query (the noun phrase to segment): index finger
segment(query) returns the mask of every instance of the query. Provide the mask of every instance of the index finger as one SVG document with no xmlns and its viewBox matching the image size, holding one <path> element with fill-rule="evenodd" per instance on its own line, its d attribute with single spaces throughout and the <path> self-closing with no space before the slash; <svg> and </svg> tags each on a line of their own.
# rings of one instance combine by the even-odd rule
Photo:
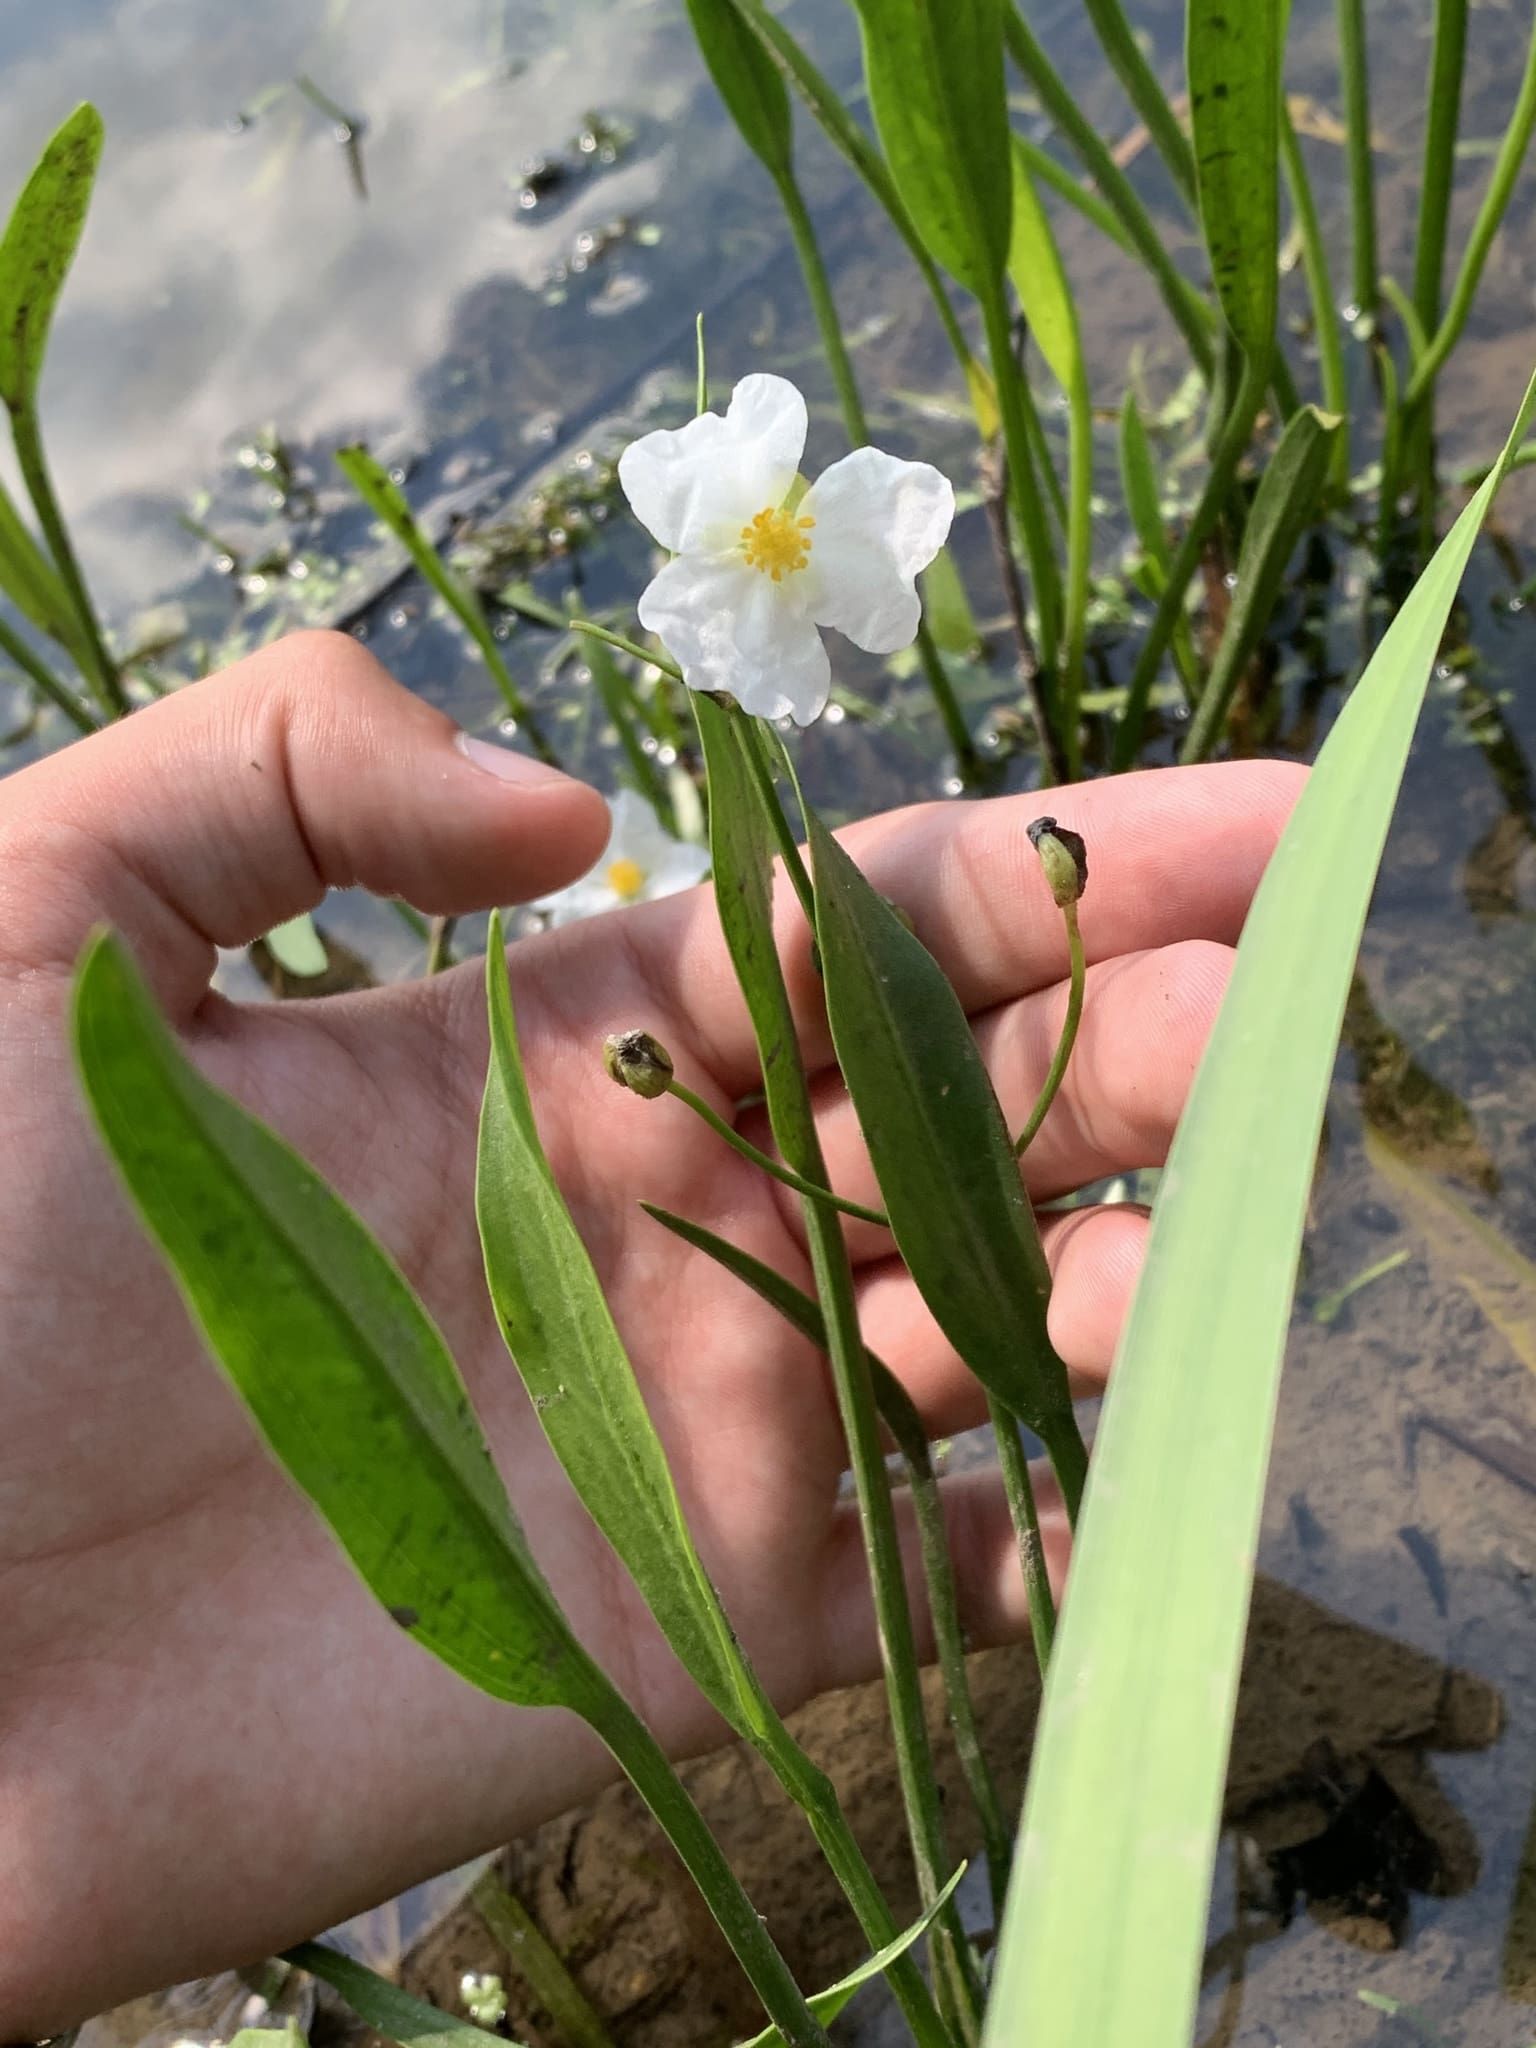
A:
<svg viewBox="0 0 1536 2048">
<path fill-rule="evenodd" d="M 1078 913 L 1085 952 L 1091 962 L 1196 938 L 1235 943 L 1255 888 L 1305 779 L 1304 769 L 1282 761 L 1258 760 L 1148 771 L 1014 797 L 916 806 L 855 825 L 839 835 L 873 885 L 910 915 L 917 934 L 944 968 L 969 1014 L 1061 980 L 1069 968 L 1063 919 L 1046 885 L 1026 827 L 1044 812 L 1084 835 L 1090 878 Z M 758 1084 L 756 1045 L 711 900 L 703 890 L 632 911 L 627 938 L 659 1004 L 680 1021 L 724 1088 L 741 1093 Z M 813 966 L 804 916 L 785 878 L 777 875 L 775 930 L 806 1061 L 813 1070 L 831 1058 L 820 982 Z"/>
</svg>

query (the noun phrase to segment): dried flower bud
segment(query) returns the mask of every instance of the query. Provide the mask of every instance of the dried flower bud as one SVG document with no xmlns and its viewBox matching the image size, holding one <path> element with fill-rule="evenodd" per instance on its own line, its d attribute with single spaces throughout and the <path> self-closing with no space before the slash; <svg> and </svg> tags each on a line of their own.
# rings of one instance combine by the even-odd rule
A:
<svg viewBox="0 0 1536 2048">
<path fill-rule="evenodd" d="M 666 1093 L 674 1073 L 673 1061 L 663 1046 L 651 1035 L 640 1029 L 610 1036 L 604 1042 L 604 1064 L 609 1077 L 619 1085 L 646 1099 L 654 1099 Z"/>
<path fill-rule="evenodd" d="M 1064 909 L 1078 901 L 1084 892 L 1089 877 L 1085 841 L 1078 833 L 1060 825 L 1054 817 L 1042 816 L 1027 827 L 1029 837 L 1036 850 L 1056 904 Z"/>
</svg>

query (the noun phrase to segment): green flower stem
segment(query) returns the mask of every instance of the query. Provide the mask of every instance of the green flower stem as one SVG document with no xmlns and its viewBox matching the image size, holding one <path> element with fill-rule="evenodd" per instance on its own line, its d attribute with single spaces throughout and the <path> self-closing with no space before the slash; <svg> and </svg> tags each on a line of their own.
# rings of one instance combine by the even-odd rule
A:
<svg viewBox="0 0 1536 2048">
<path fill-rule="evenodd" d="M 1468 0 L 1435 0 L 1434 39 L 1426 107 L 1426 120 L 1414 281 L 1414 303 L 1425 332 L 1433 334 L 1439 322 L 1446 236 L 1455 170 L 1455 149 L 1458 133 L 1467 28 Z"/>
<path fill-rule="evenodd" d="M 620 1695 L 604 1683 L 582 1710 L 669 1837 L 703 1895 L 770 2017 L 792 2048 L 829 2048 L 828 2042 L 768 1932 L 684 1786 L 654 1738 Z"/>
<path fill-rule="evenodd" d="M 611 2036 L 575 1981 L 562 1958 L 519 1897 L 487 1871 L 472 1888 L 471 1901 L 491 1935 L 506 1952 L 512 1967 L 532 1990 L 539 2004 L 547 2011 L 565 2048 L 613 2048 Z"/>
<path fill-rule="evenodd" d="M 1178 272 L 1164 247 L 1162 236 L 1130 183 L 1046 55 L 1017 5 L 1004 11 L 1004 30 L 1013 61 L 1035 90 L 1047 114 L 1082 163 L 1154 281 L 1202 376 L 1209 383 L 1214 371 L 1214 316 L 1211 308 Z"/>
<path fill-rule="evenodd" d="M 668 1083 L 666 1092 L 685 1104 L 741 1156 L 780 1182 L 813 1201 L 883 1228 L 889 1228 L 888 1219 L 883 1212 L 841 1197 L 777 1161 L 751 1143 L 692 1090 L 674 1078 Z"/>
<path fill-rule="evenodd" d="M 682 671 L 678 665 L 658 650 L 646 648 L 629 637 L 586 619 L 571 617 L 563 621 L 567 630 L 593 638 L 656 668 L 679 682 L 683 681 Z"/>
<path fill-rule="evenodd" d="M 746 761 L 778 844 L 781 858 L 807 921 L 814 931 L 814 892 L 801 849 L 794 838 L 778 796 L 773 774 L 766 728 L 756 719 L 742 716 L 736 724 Z M 787 752 L 778 740 L 780 757 L 788 762 Z"/>
<path fill-rule="evenodd" d="M 84 735 L 100 729 L 98 721 L 41 659 L 4 621 L 0 619 L 0 649 L 29 679 L 43 696 L 59 708 Z"/>
<path fill-rule="evenodd" d="M 1085 980 L 1085 959 L 1075 901 L 1062 906 L 1070 953 L 1070 979 L 1068 1004 L 1062 1030 L 1045 1081 L 1028 1119 L 1015 1144 L 1015 1154 L 1022 1156 L 1039 1131 L 1064 1079 L 1076 1039 L 1082 1011 Z"/>
<path fill-rule="evenodd" d="M 35 411 L 29 403 L 11 410 L 11 426 L 18 465 L 46 541 L 69 596 L 78 626 L 86 676 L 109 720 L 128 714 L 132 707 L 124 691 L 119 673 L 107 650 L 93 606 L 53 489 Z"/>
<path fill-rule="evenodd" d="M 454 965 L 452 941 L 458 918 L 451 916 L 438 916 L 431 920 L 425 973 L 431 977 Z"/>
<path fill-rule="evenodd" d="M 1192 218 L 1199 216 L 1193 150 L 1161 86 L 1129 26 L 1119 0 L 1084 0 L 1084 6 L 1109 62 L 1168 169 Z"/>
<path fill-rule="evenodd" d="M 793 176 L 787 173 L 776 180 L 808 292 L 823 349 L 832 376 L 849 441 L 855 449 L 869 444 L 867 421 L 849 352 L 842 332 L 821 251 L 803 197 Z M 979 759 L 962 711 L 938 649 L 925 624 L 919 626 L 918 641 L 921 664 L 963 779 L 973 781 L 979 770 Z"/>
<path fill-rule="evenodd" d="M 1130 682 L 1113 749 L 1112 766 L 1117 773 L 1133 766 L 1139 753 L 1151 688 L 1177 619 L 1182 615 L 1188 586 L 1199 565 L 1202 552 L 1224 506 L 1269 383 L 1270 363 L 1266 357 L 1245 359 L 1237 390 L 1212 457 L 1204 489 L 1170 566 L 1166 582 Z"/>
<path fill-rule="evenodd" d="M 1059 726 L 1059 694 L 1057 688 L 1058 641 L 1061 598 L 1060 581 L 1040 498 L 1036 488 L 1030 449 L 1030 416 L 1035 410 L 1030 388 L 1014 357 L 1009 313 L 1001 284 L 989 287 L 982 303 L 989 357 L 997 392 L 1007 464 L 1010 503 L 1025 543 L 1037 616 L 1040 660 L 1048 707 Z M 1070 735 L 1060 734 L 1070 758 Z"/>
<path fill-rule="evenodd" d="M 1036 1503 L 1016 1417 L 1001 1403 L 989 1395 L 988 1405 L 1010 1512 L 1015 1531 L 1028 1602 L 1032 1637 L 1042 1679 L 1046 1672 L 1054 1640 L 1056 1612 L 1049 1581 Z"/>
<path fill-rule="evenodd" d="M 1494 239 L 1504 215 L 1536 123 L 1536 30 L 1533 26 L 1516 106 L 1501 142 L 1490 181 L 1468 239 L 1447 308 L 1421 362 L 1415 368 L 1404 399 L 1405 410 L 1412 412 L 1424 401 L 1446 359 L 1463 331 Z"/>
<path fill-rule="evenodd" d="M 817 1296 L 822 1306 L 834 1388 L 848 1449 L 870 1577 L 900 1782 L 920 1894 L 925 1909 L 932 1906 L 949 1874 L 949 1858 L 920 1681 L 920 1670 L 890 1480 L 883 1453 L 870 1363 L 860 1332 L 852 1271 L 841 1227 L 823 1201 L 805 1201 L 805 1225 Z M 812 1184 L 824 1187 L 827 1178 L 804 1068 L 792 1039 L 787 1043 L 759 1044 L 775 1137 L 786 1160 Z M 931 1940 L 941 2009 L 957 2016 L 967 2042 L 978 2034 L 982 1992 L 969 1945 L 951 1904 L 935 1920 Z"/>
<path fill-rule="evenodd" d="M 1352 297 L 1358 313 L 1374 321 L 1378 310 L 1379 290 L 1368 71 L 1363 0 L 1337 0 L 1337 30 L 1343 89 L 1351 207 Z"/>
<path fill-rule="evenodd" d="M 1348 400 L 1344 360 L 1337 313 L 1313 192 L 1288 108 L 1282 97 L 1280 134 L 1282 159 L 1299 236 L 1312 309 L 1324 409 L 1348 419 Z M 1341 489 L 1347 486 L 1349 466 L 1348 431 L 1339 433 L 1331 458 L 1333 483 Z"/>
</svg>

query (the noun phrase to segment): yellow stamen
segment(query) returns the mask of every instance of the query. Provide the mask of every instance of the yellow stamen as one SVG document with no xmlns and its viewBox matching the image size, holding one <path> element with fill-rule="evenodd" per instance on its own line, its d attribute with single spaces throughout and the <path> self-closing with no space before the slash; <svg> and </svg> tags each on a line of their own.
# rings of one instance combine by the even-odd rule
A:
<svg viewBox="0 0 1536 2048">
<path fill-rule="evenodd" d="M 608 885 L 621 900 L 629 902 L 638 898 L 644 889 L 646 878 L 645 872 L 638 862 L 628 857 L 616 859 L 607 866 L 606 875 Z"/>
<path fill-rule="evenodd" d="M 748 565 L 780 582 L 785 574 L 803 570 L 808 564 L 811 546 L 809 535 L 815 524 L 814 518 L 795 516 L 784 509 L 769 507 L 759 512 L 741 531 L 741 545 Z"/>
</svg>

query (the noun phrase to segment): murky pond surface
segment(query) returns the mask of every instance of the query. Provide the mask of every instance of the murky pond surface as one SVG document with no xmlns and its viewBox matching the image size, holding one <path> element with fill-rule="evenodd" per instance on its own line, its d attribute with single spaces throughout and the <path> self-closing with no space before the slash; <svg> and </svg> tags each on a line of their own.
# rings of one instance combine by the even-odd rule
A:
<svg viewBox="0 0 1536 2048">
<path fill-rule="evenodd" d="M 503 569 L 557 604 L 575 580 L 594 606 L 639 589 L 649 544 L 603 489 L 603 462 L 639 424 L 678 418 L 689 400 L 696 309 L 720 384 L 759 366 L 792 374 L 812 396 L 811 469 L 842 450 L 840 430 L 770 186 L 719 115 L 677 0 L 270 0 L 258 11 L 197 0 L 12 0 L 0 9 L 0 192 L 15 190 L 47 128 L 81 95 L 103 107 L 110 143 L 89 234 L 60 317 L 45 390 L 49 441 L 90 575 L 123 645 L 158 645 L 163 678 L 198 672 L 296 622 L 347 623 L 409 684 L 487 730 L 501 713 L 487 675 L 359 513 L 330 461 L 338 443 L 366 436 L 440 532 L 468 514 L 499 528 Z M 1518 478 L 1464 593 L 1470 666 L 1447 668 L 1427 709 L 1368 933 L 1317 1186 L 1265 1528 L 1263 1590 L 1215 1915 L 1204 2038 L 1216 2043 L 1391 2043 L 1414 2035 L 1361 1991 L 1415 2005 L 1444 2042 L 1520 2045 L 1536 2036 L 1536 1282 L 1536 1152 L 1535 620 L 1513 597 L 1535 565 L 1536 495 Z M 972 477 L 963 399 L 898 247 L 812 133 L 802 169 L 880 442 Z M 913 679 L 853 656 L 839 677 L 860 699 L 805 740 L 811 784 L 839 815 L 946 790 L 950 773 L 936 720 Z M 1450 467 L 1493 448 L 1536 354 L 1531 291 L 1536 242 L 1529 177 L 1500 243 L 1442 412 Z M 1285 745 L 1314 746 L 1363 647 L 1361 561 L 1334 535 L 1327 586 L 1291 603 L 1280 657 Z M 1074 220 L 1061 230 L 1106 407 L 1131 367 L 1158 400 L 1177 389 L 1179 364 L 1153 297 Z M 1384 263 L 1408 275 L 1429 6 L 1373 6 Z M 1343 285 L 1346 269 L 1331 8 L 1298 0 L 1290 65 Z M 506 649 L 572 763 L 613 788 L 619 765 L 580 662 L 551 666 L 555 637 L 518 624 Z M 1477 189 L 1520 67 L 1521 9 L 1474 10 L 1461 203 Z M 1131 123 L 1066 1 L 1034 10 L 1039 31 L 1108 135 Z M 379 906 L 341 898 L 319 920 L 383 975 L 418 971 L 421 949 Z M 792 0 L 786 15 L 840 85 L 856 88 L 857 44 L 842 0 Z M 1002 616 L 981 510 L 971 504 L 954 539 L 983 626 Z M 991 660 L 960 668 L 972 723 L 987 730 L 1012 698 L 1002 633 Z M 1114 569 L 1121 521 L 1107 446 L 1099 567 Z M 1178 9 L 1132 9 L 1172 66 Z M 1143 153 L 1131 171 L 1182 244 L 1155 170 Z M 26 729 L 5 757 L 15 765 L 61 735 Z M 1101 681 L 1122 672 L 1126 645 L 1104 636 Z M 24 722 L 0 681 L 0 722 Z M 580 545 L 550 557 L 551 524 Z"/>
</svg>

